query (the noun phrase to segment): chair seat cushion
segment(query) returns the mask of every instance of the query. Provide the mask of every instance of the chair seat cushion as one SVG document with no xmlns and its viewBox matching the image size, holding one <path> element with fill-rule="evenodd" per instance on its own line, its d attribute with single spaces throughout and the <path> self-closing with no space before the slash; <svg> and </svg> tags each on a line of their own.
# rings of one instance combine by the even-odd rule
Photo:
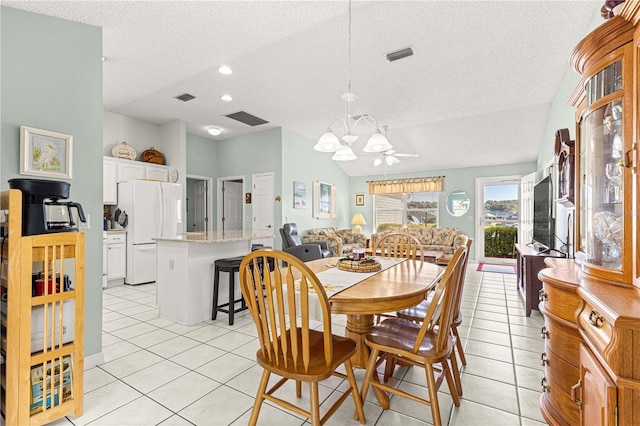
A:
<svg viewBox="0 0 640 426">
<path fill-rule="evenodd" d="M 305 370 L 304 364 L 301 355 L 298 356 L 297 365 L 294 365 L 292 352 L 286 355 L 286 360 L 281 356 L 275 359 L 273 353 L 269 353 L 263 354 L 262 350 L 258 350 L 256 355 L 258 363 L 267 370 L 286 378 L 304 381 L 312 381 L 323 380 L 331 376 L 335 369 L 356 353 L 356 342 L 348 338 L 334 335 L 332 335 L 333 355 L 329 367 L 325 363 L 323 333 L 320 331 L 310 330 L 310 337 L 309 341 L 310 351 L 309 367 Z M 286 330 L 286 339 L 291 339 L 291 330 Z M 298 354 L 304 353 L 300 342 Z M 284 337 L 279 336 L 279 341 Z"/>
<path fill-rule="evenodd" d="M 413 307 L 405 309 L 396 313 L 397 316 L 406 320 L 419 322 L 423 320 L 426 315 L 428 309 L 430 304 L 430 298 Z M 451 325 L 459 326 L 462 322 L 462 312 L 460 311 L 457 316 Z"/>
<path fill-rule="evenodd" d="M 367 344 L 376 346 L 383 352 L 388 352 L 397 353 L 403 356 L 414 359 L 418 357 L 427 358 L 434 362 L 447 358 L 450 354 L 453 347 L 453 341 L 449 335 L 446 348 L 438 353 L 435 346 L 438 333 L 433 331 L 428 331 L 422 341 L 418 350 L 417 354 L 413 354 L 413 348 L 418 336 L 421 326 L 421 324 L 399 318 L 389 318 L 374 327 L 372 331 L 367 334 L 366 339 Z"/>
</svg>

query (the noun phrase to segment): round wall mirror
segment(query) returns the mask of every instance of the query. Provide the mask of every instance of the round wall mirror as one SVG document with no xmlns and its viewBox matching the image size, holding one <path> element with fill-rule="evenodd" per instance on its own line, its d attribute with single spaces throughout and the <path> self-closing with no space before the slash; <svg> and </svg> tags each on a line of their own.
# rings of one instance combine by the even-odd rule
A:
<svg viewBox="0 0 640 426">
<path fill-rule="evenodd" d="M 451 190 L 447 196 L 446 201 L 446 207 L 449 214 L 455 217 L 463 216 L 468 210 L 470 205 L 470 200 L 469 196 L 465 191 L 461 190 Z"/>
</svg>

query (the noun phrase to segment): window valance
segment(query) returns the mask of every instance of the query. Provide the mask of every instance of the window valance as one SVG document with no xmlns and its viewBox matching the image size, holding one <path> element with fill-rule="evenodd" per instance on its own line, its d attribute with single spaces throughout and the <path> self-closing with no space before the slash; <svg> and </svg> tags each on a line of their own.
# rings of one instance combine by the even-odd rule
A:
<svg viewBox="0 0 640 426">
<path fill-rule="evenodd" d="M 432 177 L 425 177 L 413 178 L 397 179 L 373 181 L 368 181 L 369 187 L 369 194 L 373 195 L 378 194 L 408 193 L 421 192 L 439 192 L 443 191 L 444 183 L 444 176 L 436 176 Z"/>
</svg>

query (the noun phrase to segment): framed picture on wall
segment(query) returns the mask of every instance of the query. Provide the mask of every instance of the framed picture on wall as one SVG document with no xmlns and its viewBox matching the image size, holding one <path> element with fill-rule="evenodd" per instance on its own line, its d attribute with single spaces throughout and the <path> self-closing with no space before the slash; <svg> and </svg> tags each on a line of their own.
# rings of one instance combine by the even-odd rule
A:
<svg viewBox="0 0 640 426">
<path fill-rule="evenodd" d="M 317 181 L 313 183 L 313 204 L 314 208 L 313 213 L 313 217 L 321 219 L 324 218 L 336 218 L 336 186 L 329 183 Z"/>
<path fill-rule="evenodd" d="M 355 199 L 355 205 L 359 207 L 360 206 L 364 206 L 364 194 L 356 194 Z"/>
<path fill-rule="evenodd" d="M 294 181 L 293 184 L 293 209 L 306 209 L 307 205 L 307 187 L 306 182 Z"/>
<path fill-rule="evenodd" d="M 73 137 L 70 135 L 24 126 L 20 126 L 20 174 L 28 175 L 54 177 L 71 179 L 72 175 L 72 143 Z"/>
</svg>

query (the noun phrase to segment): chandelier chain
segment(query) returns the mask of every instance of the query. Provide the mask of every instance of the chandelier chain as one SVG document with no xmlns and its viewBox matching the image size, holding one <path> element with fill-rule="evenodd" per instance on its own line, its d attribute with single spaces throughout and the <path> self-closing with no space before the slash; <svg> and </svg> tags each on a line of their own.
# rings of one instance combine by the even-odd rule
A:
<svg viewBox="0 0 640 426">
<path fill-rule="evenodd" d="M 352 32 L 351 34 L 352 28 L 352 9 L 351 11 L 352 5 L 351 0 L 349 0 L 349 8 L 348 13 L 349 17 L 348 24 L 348 57 L 349 73 L 348 88 L 348 92 L 351 93 L 351 77 L 352 73 L 351 56 L 351 44 Z"/>
</svg>

